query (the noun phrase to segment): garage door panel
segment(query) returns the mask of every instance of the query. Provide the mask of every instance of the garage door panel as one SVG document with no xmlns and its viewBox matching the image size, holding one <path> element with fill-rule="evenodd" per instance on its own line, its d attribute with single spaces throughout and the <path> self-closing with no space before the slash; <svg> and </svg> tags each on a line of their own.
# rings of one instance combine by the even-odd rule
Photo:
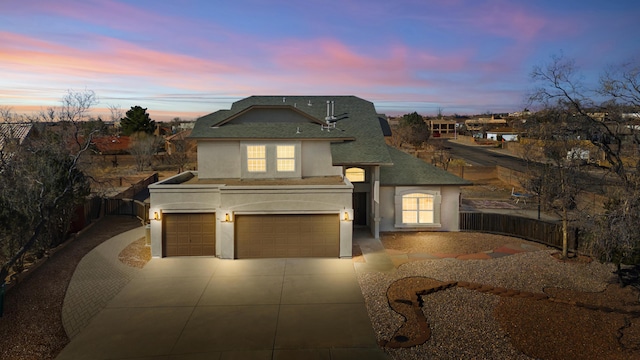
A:
<svg viewBox="0 0 640 360">
<path fill-rule="evenodd" d="M 165 214 L 163 217 L 163 228 L 164 256 L 210 256 L 215 255 L 215 214 L 208 213 L 206 214 Z"/>
<path fill-rule="evenodd" d="M 339 219 L 338 215 L 321 215 L 236 215 L 236 258 L 277 257 L 339 257 Z"/>
</svg>

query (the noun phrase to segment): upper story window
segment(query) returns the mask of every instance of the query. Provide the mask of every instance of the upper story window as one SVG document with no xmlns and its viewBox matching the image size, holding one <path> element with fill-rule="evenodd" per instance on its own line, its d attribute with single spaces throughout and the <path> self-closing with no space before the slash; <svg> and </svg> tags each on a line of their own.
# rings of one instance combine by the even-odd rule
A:
<svg viewBox="0 0 640 360">
<path fill-rule="evenodd" d="M 407 224 L 430 224 L 434 223 L 434 196 L 430 194 L 420 193 L 411 193 L 402 196 L 402 223 Z"/>
<path fill-rule="evenodd" d="M 247 148 L 247 170 L 250 172 L 266 172 L 266 147 L 263 145 L 248 145 Z"/>
<path fill-rule="evenodd" d="M 295 145 L 278 145 L 276 148 L 276 159 L 277 157 L 276 167 L 278 172 L 291 172 L 295 171 Z"/>
<path fill-rule="evenodd" d="M 353 167 L 355 168 L 347 168 L 345 171 L 345 175 L 350 182 L 364 182 L 365 180 L 365 170 L 361 168 L 357 168 Z"/>
</svg>

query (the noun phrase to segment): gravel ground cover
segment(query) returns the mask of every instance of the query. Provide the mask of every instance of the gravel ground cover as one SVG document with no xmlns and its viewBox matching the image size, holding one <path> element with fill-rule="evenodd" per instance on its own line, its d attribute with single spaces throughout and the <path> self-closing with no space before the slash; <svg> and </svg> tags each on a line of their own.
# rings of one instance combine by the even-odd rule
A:
<svg viewBox="0 0 640 360">
<path fill-rule="evenodd" d="M 488 260 L 461 260 L 450 258 L 445 259 L 412 261 L 399 266 L 395 273 L 359 273 L 358 277 L 375 331 L 381 344 L 387 343 L 405 322 L 405 317 L 392 310 L 390 304 L 397 295 L 389 293 L 390 286 L 398 280 L 413 277 L 422 277 L 440 282 L 467 282 L 513 290 L 544 294 L 555 301 L 543 301 L 514 297 L 504 297 L 456 286 L 421 296 L 423 303 L 421 310 L 429 326 L 430 337 L 424 344 L 407 348 L 385 349 L 393 359 L 422 359 L 426 358 L 449 359 L 570 359 L 621 359 L 640 358 L 640 308 L 637 291 L 631 287 L 621 288 L 615 283 L 614 266 L 593 261 L 560 261 L 551 255 L 557 251 L 534 243 L 503 236 L 475 233 L 418 233 L 414 234 L 387 234 L 382 240 L 384 247 L 396 253 L 400 251 L 419 253 L 475 253 L 509 245 L 525 245 L 530 251 Z"/>
<path fill-rule="evenodd" d="M 413 253 L 470 254 L 489 251 L 502 247 L 520 247 L 529 251 L 489 260 L 460 260 L 451 258 L 435 260 L 416 260 L 401 264 L 394 273 L 357 273 L 375 332 L 381 344 L 390 340 L 406 319 L 390 308 L 390 286 L 400 279 L 417 277 L 436 282 L 470 282 L 489 286 L 543 294 L 558 301 L 542 301 L 513 297 L 504 297 L 456 286 L 422 296 L 421 311 L 428 324 L 431 336 L 420 346 L 385 350 L 394 359 L 570 359 L 623 359 L 640 358 L 640 330 L 638 292 L 631 287 L 621 288 L 617 285 L 613 266 L 592 261 L 560 261 L 552 256 L 555 251 L 541 245 L 505 236 L 475 233 L 397 233 L 384 235 L 382 243 L 392 253 Z M 97 223 L 40 267 L 34 274 L 8 292 L 5 305 L 5 316 L 0 319 L 0 335 L 3 339 L 0 354 L 1 359 L 53 359 L 68 342 L 60 317 L 64 293 L 75 267 L 83 256 L 106 239 L 141 225 L 137 220 L 124 217 L 107 217 Z M 129 266 L 144 267 L 149 255 L 143 239 L 138 239 L 120 253 L 120 260 Z M 364 261 L 356 245 L 354 249 L 354 261 Z M 591 305 L 595 310 L 580 304 Z"/>
<path fill-rule="evenodd" d="M 120 216 L 107 216 L 94 224 L 72 241 L 66 244 L 32 274 L 7 292 L 4 305 L 4 315 L 0 319 L 0 359 L 12 360 L 35 359 L 53 359 L 69 341 L 63 328 L 61 316 L 64 297 L 69 282 L 77 265 L 84 255 L 106 240 L 116 235 L 140 226 L 140 221 L 135 218 Z"/>
</svg>

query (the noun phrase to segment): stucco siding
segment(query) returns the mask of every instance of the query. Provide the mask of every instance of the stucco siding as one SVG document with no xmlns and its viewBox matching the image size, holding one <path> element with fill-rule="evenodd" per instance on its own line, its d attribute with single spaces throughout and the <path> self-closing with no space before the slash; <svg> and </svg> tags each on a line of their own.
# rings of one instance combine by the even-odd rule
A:
<svg viewBox="0 0 640 360">
<path fill-rule="evenodd" d="M 396 187 L 390 186 L 380 187 L 380 213 L 381 217 L 380 226 L 380 231 L 459 231 L 459 208 L 458 204 L 460 191 L 458 186 L 434 186 L 412 187 L 402 187 L 403 190 L 413 189 L 417 191 L 423 190 L 428 191 L 439 192 L 441 197 L 440 207 L 439 212 L 440 226 L 434 227 L 430 226 L 424 227 L 402 228 L 396 227 Z"/>
<path fill-rule="evenodd" d="M 240 178 L 241 174 L 241 164 L 240 141 L 211 141 L 199 140 L 197 153 L 198 163 L 198 175 L 200 179 L 227 178 Z"/>
<path fill-rule="evenodd" d="M 322 141 L 303 141 L 301 149 L 302 157 L 302 176 L 305 177 L 325 176 L 342 175 L 342 167 L 332 165 L 332 159 L 330 147 L 330 143 Z"/>
</svg>

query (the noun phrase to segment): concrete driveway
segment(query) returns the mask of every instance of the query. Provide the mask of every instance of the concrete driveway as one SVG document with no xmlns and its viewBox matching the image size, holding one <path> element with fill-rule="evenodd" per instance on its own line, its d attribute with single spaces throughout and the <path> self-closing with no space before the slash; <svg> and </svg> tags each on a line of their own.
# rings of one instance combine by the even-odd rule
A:
<svg viewBox="0 0 640 360">
<path fill-rule="evenodd" d="M 96 314 L 56 359 L 385 359 L 386 355 L 378 348 L 351 260 L 337 259 L 286 259 L 222 260 L 215 258 L 197 257 L 152 259 L 143 269 L 136 272 L 122 289 Z M 67 310 L 67 316 L 74 316 L 74 308 Z M 108 242 L 101 245 L 102 251 L 109 246 Z M 88 293 L 84 297 L 91 300 L 92 294 Z M 120 247 L 126 240 L 112 246 Z M 80 265 L 76 271 L 84 271 Z"/>
</svg>

